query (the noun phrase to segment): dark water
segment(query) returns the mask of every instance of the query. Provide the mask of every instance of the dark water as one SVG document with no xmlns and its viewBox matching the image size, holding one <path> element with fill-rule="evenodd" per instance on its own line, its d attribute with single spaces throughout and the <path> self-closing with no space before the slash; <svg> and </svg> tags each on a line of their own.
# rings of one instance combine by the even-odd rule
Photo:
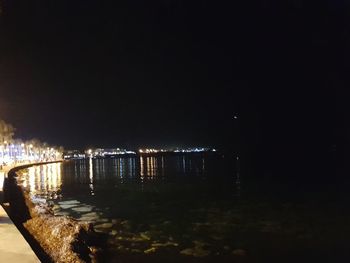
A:
<svg viewBox="0 0 350 263">
<path fill-rule="evenodd" d="M 94 224 L 95 230 L 109 234 L 108 246 L 105 248 L 103 261 L 112 262 L 201 262 L 277 262 L 312 261 L 333 262 L 349 258 L 350 225 L 348 204 L 332 199 L 329 192 L 311 192 L 297 199 L 297 195 L 283 194 L 284 190 L 275 191 L 267 185 L 252 184 L 242 185 L 238 160 L 232 157 L 223 158 L 219 155 L 184 155 L 180 156 L 138 157 L 132 158 L 90 159 L 66 162 L 62 164 L 52 164 L 29 168 L 22 179 L 22 184 L 30 190 L 33 197 L 46 200 L 52 204 L 55 214 L 70 216 L 82 221 L 88 221 Z M 294 193 L 297 189 L 287 190 Z"/>
</svg>

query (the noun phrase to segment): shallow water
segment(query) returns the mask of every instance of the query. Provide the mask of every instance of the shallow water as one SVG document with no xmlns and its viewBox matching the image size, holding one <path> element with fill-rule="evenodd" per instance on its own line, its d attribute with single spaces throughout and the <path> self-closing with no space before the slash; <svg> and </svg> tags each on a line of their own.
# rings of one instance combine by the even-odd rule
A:
<svg viewBox="0 0 350 263">
<path fill-rule="evenodd" d="M 108 245 L 105 249 L 103 261 L 134 262 L 208 262 L 250 262 L 277 261 L 290 262 L 302 259 L 326 262 L 330 259 L 335 260 L 349 258 L 348 245 L 350 229 L 349 212 L 345 204 L 325 198 L 325 194 L 314 195 L 312 199 L 285 198 L 280 195 L 264 195 L 260 192 L 249 191 L 249 185 L 242 187 L 236 159 L 224 159 L 218 155 L 185 155 L 173 156 L 100 159 L 90 159 L 32 167 L 27 170 L 19 180 L 30 192 L 35 201 L 51 203 L 56 215 L 67 215 L 79 220 L 91 222 L 96 230 L 109 234 Z"/>
</svg>

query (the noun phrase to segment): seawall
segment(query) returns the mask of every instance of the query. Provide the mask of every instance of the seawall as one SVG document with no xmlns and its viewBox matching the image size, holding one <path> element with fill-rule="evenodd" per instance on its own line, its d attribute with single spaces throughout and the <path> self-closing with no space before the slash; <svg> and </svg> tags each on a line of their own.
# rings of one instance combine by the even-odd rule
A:
<svg viewBox="0 0 350 263">
<path fill-rule="evenodd" d="M 38 262 L 42 261 L 43 257 L 38 256 L 33 250 L 37 250 L 33 242 L 28 242 L 28 237 L 25 237 L 25 234 L 21 233 L 20 229 L 9 216 L 9 212 L 10 208 L 9 203 L 4 200 L 3 191 L 3 186 L 5 179 L 7 184 L 8 176 L 7 176 L 10 171 L 15 171 L 34 165 L 41 165 L 38 163 L 34 164 L 26 164 L 14 167 L 2 167 L 1 176 L 0 196 L 1 200 L 0 211 L 0 262 L 10 262 L 14 263 L 21 262 Z"/>
<path fill-rule="evenodd" d="M 27 261 L 30 262 L 38 262 L 39 260 L 43 262 L 92 262 L 96 261 L 93 252 L 97 251 L 92 245 L 94 236 L 94 232 L 91 225 L 78 222 L 76 220 L 66 217 L 55 217 L 48 206 L 35 204 L 31 200 L 29 193 L 18 184 L 16 178 L 21 178 L 21 172 L 32 166 L 49 164 L 54 162 L 44 162 L 42 163 L 25 164 L 12 168 L 8 173 L 8 175 L 4 182 L 4 206 L 7 212 L 9 220 L 18 227 L 17 235 L 25 237 L 30 246 L 35 252 L 37 261 Z M 0 254 L 0 262 L 2 262 Z"/>
</svg>

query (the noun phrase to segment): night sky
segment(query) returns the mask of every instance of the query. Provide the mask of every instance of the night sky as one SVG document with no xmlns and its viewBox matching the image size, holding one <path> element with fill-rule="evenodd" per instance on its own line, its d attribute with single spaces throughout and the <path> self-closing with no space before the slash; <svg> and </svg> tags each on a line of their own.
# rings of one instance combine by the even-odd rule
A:
<svg viewBox="0 0 350 263">
<path fill-rule="evenodd" d="M 17 137 L 25 139 L 36 137 L 51 144 L 62 145 L 67 148 L 83 148 L 93 146 L 117 146 L 131 148 L 143 146 L 209 146 L 226 150 L 235 149 L 256 159 L 263 153 L 264 158 L 283 163 L 298 156 L 303 160 L 312 157 L 316 163 L 333 152 L 339 138 L 345 146 L 347 140 L 346 129 L 349 125 L 342 118 L 349 107 L 346 104 L 346 92 L 338 93 L 348 84 L 349 44 L 349 8 L 341 1 L 262 1 L 184 1 L 180 0 L 132 1 L 3 0 L 0 22 L 0 117 L 17 127 Z"/>
</svg>

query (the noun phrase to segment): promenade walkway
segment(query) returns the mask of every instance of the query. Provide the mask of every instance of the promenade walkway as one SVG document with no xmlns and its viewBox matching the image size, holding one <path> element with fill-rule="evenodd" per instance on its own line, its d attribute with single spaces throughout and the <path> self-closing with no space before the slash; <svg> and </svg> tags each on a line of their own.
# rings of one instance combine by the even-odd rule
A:
<svg viewBox="0 0 350 263">
<path fill-rule="evenodd" d="M 3 202 L 3 182 L 7 172 L 14 166 L 8 167 L 3 167 L 3 170 L 0 170 L 0 203 L 1 201 L 0 210 L 0 262 L 19 263 L 40 262 L 34 252 L 10 218 L 4 209 L 5 204 Z"/>
</svg>

